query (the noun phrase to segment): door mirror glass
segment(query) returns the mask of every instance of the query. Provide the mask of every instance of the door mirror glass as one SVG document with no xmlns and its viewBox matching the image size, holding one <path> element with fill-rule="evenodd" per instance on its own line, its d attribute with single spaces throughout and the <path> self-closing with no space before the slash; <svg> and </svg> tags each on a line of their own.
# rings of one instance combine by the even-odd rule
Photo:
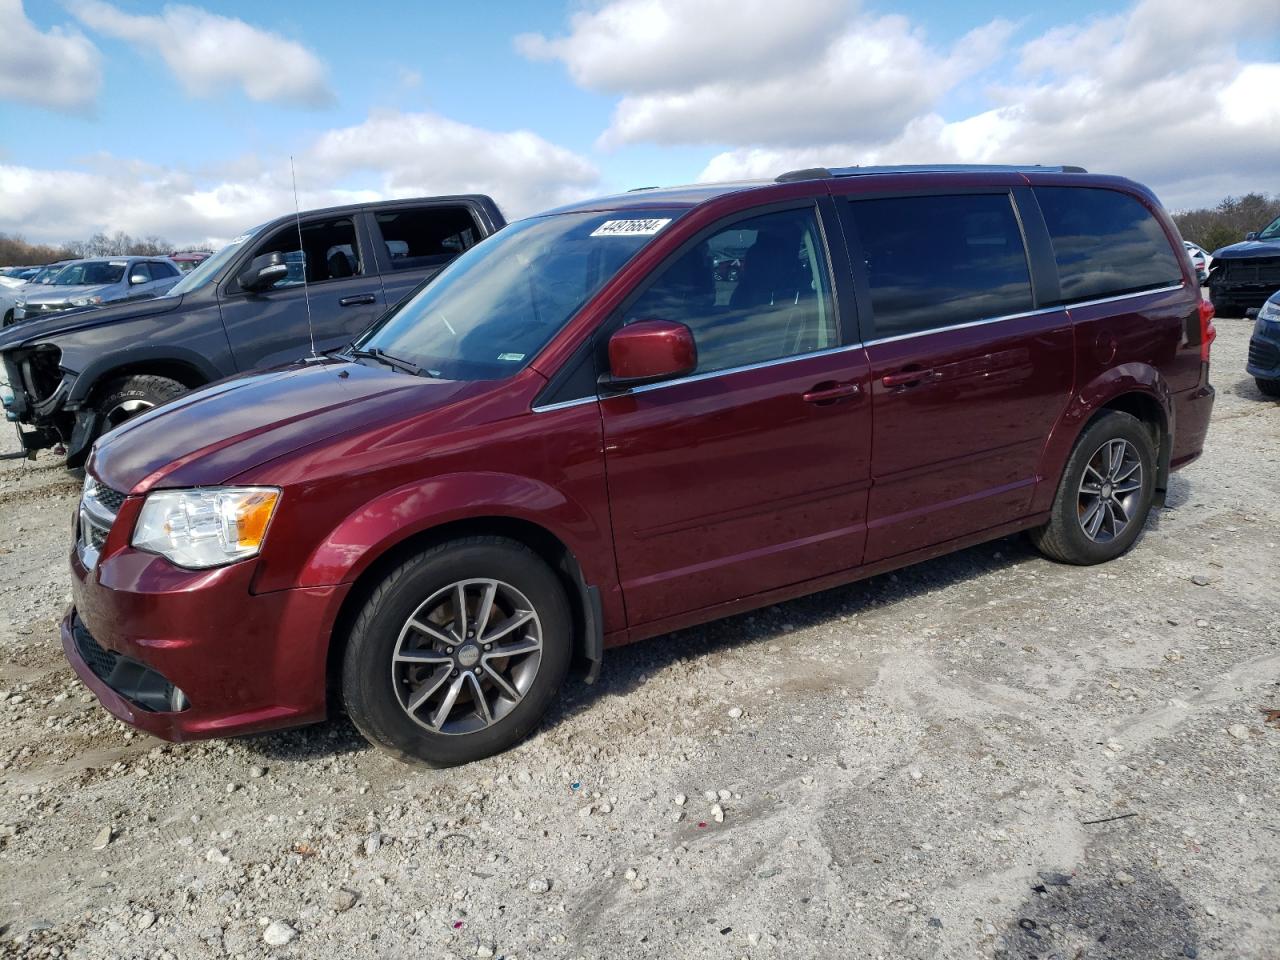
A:
<svg viewBox="0 0 1280 960">
<path fill-rule="evenodd" d="M 1245 241 L 1251 241 L 1256 240 L 1258 235 L 1256 231 L 1250 231 L 1245 234 Z"/>
<path fill-rule="evenodd" d="M 248 291 L 258 291 L 268 288 L 286 276 L 289 271 L 283 252 L 273 251 L 253 258 L 250 262 L 239 274 L 237 279 L 241 288 Z"/>
<path fill-rule="evenodd" d="M 691 373 L 697 366 L 697 350 L 692 331 L 685 324 L 649 318 L 626 325 L 613 334 L 608 343 L 610 370 L 603 385 L 614 388 L 623 388 L 661 381 Z"/>
</svg>

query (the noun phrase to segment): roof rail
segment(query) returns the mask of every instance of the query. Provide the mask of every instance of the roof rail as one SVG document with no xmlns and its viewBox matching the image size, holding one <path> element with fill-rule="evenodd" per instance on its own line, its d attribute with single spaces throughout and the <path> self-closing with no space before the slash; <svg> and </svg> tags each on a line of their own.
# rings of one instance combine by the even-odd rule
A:
<svg viewBox="0 0 1280 960">
<path fill-rule="evenodd" d="M 923 164 L 911 165 L 858 166 L 834 168 L 824 168 L 820 167 L 789 171 L 778 176 L 775 182 L 781 183 L 808 180 L 886 174 L 964 172 L 975 173 L 992 172 L 1087 173 L 1086 169 L 1080 166 L 1066 165 L 1046 166 L 1042 165 L 958 164 Z"/>
</svg>

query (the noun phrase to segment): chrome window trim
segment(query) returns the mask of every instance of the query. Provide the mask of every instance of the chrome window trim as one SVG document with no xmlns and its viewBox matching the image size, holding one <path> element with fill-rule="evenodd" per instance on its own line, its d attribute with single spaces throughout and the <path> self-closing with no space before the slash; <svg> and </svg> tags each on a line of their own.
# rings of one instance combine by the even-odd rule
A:
<svg viewBox="0 0 1280 960">
<path fill-rule="evenodd" d="M 1183 283 L 1096 299 L 1059 304 L 1024 312 L 982 319 L 868 340 L 863 345 L 869 347 L 875 345 L 894 342 L 949 331 L 971 328 L 1004 321 L 1040 315 L 1095 305 L 1121 301 L 1149 295 L 1185 289 L 1187 284 Z"/>
<path fill-rule="evenodd" d="M 913 338 L 946 331 L 970 328 L 1010 320 L 1040 315 L 1082 307 L 1121 301 L 1149 295 L 1186 289 L 1185 281 L 1174 285 L 1090 300 L 1055 305 L 1025 312 L 989 318 L 861 342 L 734 367 L 679 378 L 635 387 L 615 395 L 620 396 L 644 393 L 677 385 L 701 381 L 742 372 L 770 367 L 806 359 L 865 349 L 870 346 Z M 531 408 L 534 413 L 551 412 L 601 400 L 599 394 Z"/>
</svg>

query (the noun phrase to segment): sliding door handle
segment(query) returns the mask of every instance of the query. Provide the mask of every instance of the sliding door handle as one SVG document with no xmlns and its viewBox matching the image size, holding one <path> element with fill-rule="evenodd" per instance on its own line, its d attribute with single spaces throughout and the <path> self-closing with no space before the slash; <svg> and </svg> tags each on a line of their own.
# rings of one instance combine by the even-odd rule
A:
<svg viewBox="0 0 1280 960">
<path fill-rule="evenodd" d="M 913 386 L 927 380 L 934 379 L 935 371 L 931 368 L 909 368 L 896 373 L 884 375 L 880 380 L 885 387 L 892 388 Z"/>
</svg>

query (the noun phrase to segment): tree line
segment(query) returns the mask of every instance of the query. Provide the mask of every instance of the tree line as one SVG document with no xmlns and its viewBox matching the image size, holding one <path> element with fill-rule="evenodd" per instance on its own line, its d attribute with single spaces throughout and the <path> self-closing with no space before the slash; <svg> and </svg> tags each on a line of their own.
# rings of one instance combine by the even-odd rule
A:
<svg viewBox="0 0 1280 960">
<path fill-rule="evenodd" d="M 167 240 L 155 235 L 136 237 L 122 231 L 109 234 L 100 231 L 86 240 L 73 241 L 58 245 L 29 243 L 19 235 L 0 234 L 0 266 L 38 265 L 66 259 L 127 255 L 154 256 L 203 248 L 192 246 L 177 248 Z"/>
<path fill-rule="evenodd" d="M 1246 233 L 1261 230 L 1280 215 L 1280 196 L 1271 196 L 1260 193 L 1250 193 L 1240 197 L 1229 196 L 1213 207 L 1182 211 L 1173 214 L 1173 218 L 1183 238 L 1197 244 L 1211 253 L 1218 248 L 1242 241 Z"/>
</svg>

